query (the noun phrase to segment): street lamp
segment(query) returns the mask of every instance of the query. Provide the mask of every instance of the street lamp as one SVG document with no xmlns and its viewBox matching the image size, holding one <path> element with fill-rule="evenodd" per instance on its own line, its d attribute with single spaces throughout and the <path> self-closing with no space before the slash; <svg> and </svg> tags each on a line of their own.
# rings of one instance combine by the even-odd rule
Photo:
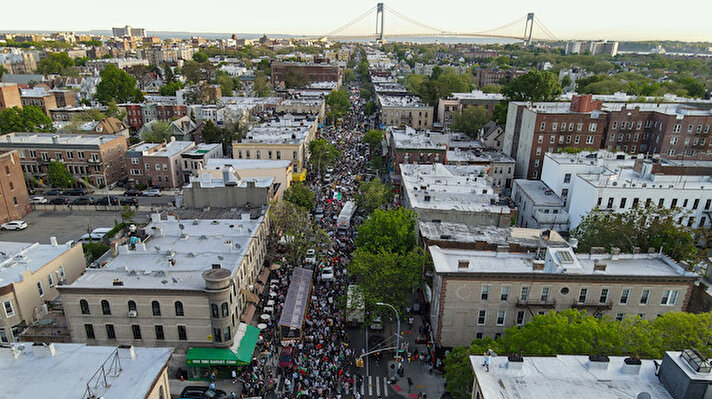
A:
<svg viewBox="0 0 712 399">
<path fill-rule="evenodd" d="M 400 349 L 400 340 L 401 336 L 400 319 L 399 314 L 396 308 L 389 304 L 381 302 L 377 302 L 376 305 L 390 307 L 394 312 L 396 316 L 397 324 L 396 350 L 395 357 L 394 356 L 395 364 L 395 370 L 393 379 L 394 381 L 397 379 L 399 367 Z"/>
</svg>

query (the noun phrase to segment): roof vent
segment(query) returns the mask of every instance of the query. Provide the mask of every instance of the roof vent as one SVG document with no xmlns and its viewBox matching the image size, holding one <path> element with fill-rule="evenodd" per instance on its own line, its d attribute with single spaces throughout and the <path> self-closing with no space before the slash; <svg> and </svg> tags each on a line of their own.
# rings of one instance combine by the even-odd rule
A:
<svg viewBox="0 0 712 399">
<path fill-rule="evenodd" d="M 462 260 L 458 260 L 458 269 L 465 269 L 469 267 L 469 260 L 465 259 L 460 259 Z"/>
<path fill-rule="evenodd" d="M 544 270 L 545 262 L 546 261 L 535 259 L 533 260 L 532 261 L 532 270 L 538 271 L 542 271 Z"/>
<path fill-rule="evenodd" d="M 610 362 L 609 356 L 605 355 L 589 355 L 589 361 L 588 366 L 589 370 L 594 369 L 603 370 L 607 370 Z"/>
<path fill-rule="evenodd" d="M 116 278 L 115 280 L 114 278 L 112 285 L 115 286 L 122 286 L 125 284 L 120 279 Z"/>
<path fill-rule="evenodd" d="M 595 259 L 594 262 L 594 266 L 593 270 L 596 271 L 605 271 L 607 266 L 606 262 L 603 261 L 599 259 Z"/>
</svg>

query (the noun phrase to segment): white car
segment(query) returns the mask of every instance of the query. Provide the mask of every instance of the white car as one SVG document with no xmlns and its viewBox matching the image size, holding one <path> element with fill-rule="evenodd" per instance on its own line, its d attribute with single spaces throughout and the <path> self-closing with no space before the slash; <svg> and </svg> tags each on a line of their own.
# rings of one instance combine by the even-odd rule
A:
<svg viewBox="0 0 712 399">
<path fill-rule="evenodd" d="M 383 329 L 383 325 L 382 320 L 380 316 L 377 316 L 372 319 L 372 321 L 369 327 L 373 330 L 381 330 Z"/>
<path fill-rule="evenodd" d="M 27 223 L 21 220 L 17 220 L 13 221 L 7 222 L 0 226 L 1 231 L 2 230 L 22 230 L 28 227 Z"/>
<path fill-rule="evenodd" d="M 324 281 L 330 281 L 334 279 L 334 272 L 333 267 L 326 267 L 322 269 L 321 274 L 321 280 Z"/>
<path fill-rule="evenodd" d="M 143 195 L 147 197 L 159 197 L 160 195 L 160 190 L 158 189 L 151 189 L 143 191 Z"/>
<path fill-rule="evenodd" d="M 48 200 L 44 197 L 40 196 L 36 196 L 31 198 L 30 199 L 30 203 L 33 204 L 44 204 L 48 203 Z"/>
<path fill-rule="evenodd" d="M 315 264 L 316 262 L 316 251 L 313 249 L 308 249 L 306 253 L 305 262 L 311 264 Z"/>
</svg>

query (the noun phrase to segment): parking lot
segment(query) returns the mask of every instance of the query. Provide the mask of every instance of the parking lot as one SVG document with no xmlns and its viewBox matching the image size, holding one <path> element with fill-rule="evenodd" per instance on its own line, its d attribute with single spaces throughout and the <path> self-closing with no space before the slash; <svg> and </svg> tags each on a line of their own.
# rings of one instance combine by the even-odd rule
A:
<svg viewBox="0 0 712 399">
<path fill-rule="evenodd" d="M 63 243 L 69 240 L 76 240 L 84 234 L 96 228 L 103 227 L 113 227 L 115 223 L 121 221 L 120 212 L 102 211 L 104 212 L 86 211 L 56 212 L 48 211 L 34 211 L 21 219 L 28 223 L 28 228 L 18 231 L 0 231 L 0 241 L 38 242 L 43 243 L 49 243 L 50 236 L 56 236 L 59 243 Z M 147 222 L 147 214 L 136 214 L 133 218 L 135 222 Z"/>
</svg>

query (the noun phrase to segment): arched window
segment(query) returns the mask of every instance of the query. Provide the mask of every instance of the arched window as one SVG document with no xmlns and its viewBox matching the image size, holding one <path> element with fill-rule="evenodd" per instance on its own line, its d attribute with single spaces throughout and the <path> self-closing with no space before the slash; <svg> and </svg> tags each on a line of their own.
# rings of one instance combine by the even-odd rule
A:
<svg viewBox="0 0 712 399">
<path fill-rule="evenodd" d="M 131 311 L 137 311 L 137 307 L 135 301 L 131 300 L 129 300 L 128 303 L 128 310 Z"/>
<path fill-rule="evenodd" d="M 159 386 L 159 399 L 165 399 L 163 386 L 161 386 L 163 385 Z"/>
<path fill-rule="evenodd" d="M 111 315 L 111 311 L 109 302 L 106 300 L 102 300 L 101 303 L 102 311 L 104 315 Z"/>
<path fill-rule="evenodd" d="M 181 301 L 176 301 L 175 304 L 175 315 L 178 316 L 184 316 L 184 312 L 183 305 Z"/>
<path fill-rule="evenodd" d="M 90 311 L 88 303 L 85 299 L 81 299 L 80 302 L 81 313 L 84 314 L 90 314 Z"/>
<path fill-rule="evenodd" d="M 152 307 L 153 315 L 156 316 L 160 316 L 161 314 L 160 306 L 159 302 L 154 300 L 153 302 L 152 300 Z"/>
<path fill-rule="evenodd" d="M 215 304 L 211 304 L 211 314 L 213 318 L 218 318 L 219 316 L 219 310 L 217 305 Z"/>
<path fill-rule="evenodd" d="M 227 302 L 223 302 L 221 306 L 222 313 L 222 317 L 227 317 L 229 314 L 229 308 Z"/>
</svg>

